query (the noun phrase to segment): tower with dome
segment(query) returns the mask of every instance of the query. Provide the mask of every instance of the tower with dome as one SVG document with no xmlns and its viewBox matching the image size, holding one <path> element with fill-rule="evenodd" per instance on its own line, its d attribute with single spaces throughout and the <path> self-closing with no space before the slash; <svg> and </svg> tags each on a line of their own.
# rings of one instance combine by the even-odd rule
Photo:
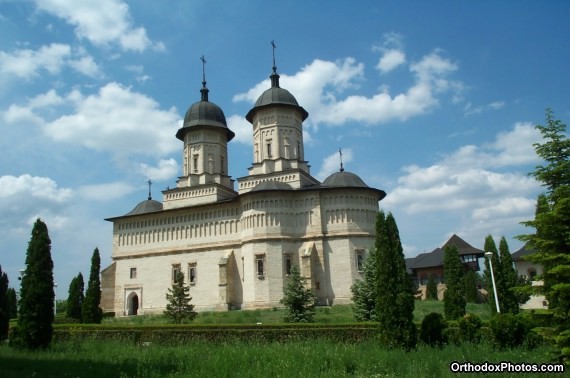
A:
<svg viewBox="0 0 570 378">
<path fill-rule="evenodd" d="M 291 266 L 298 265 L 307 284 L 314 292 L 320 305 L 346 304 L 351 302 L 351 285 L 362 275 L 362 263 L 374 242 L 376 215 L 385 192 L 368 186 L 359 176 L 341 169 L 321 182 L 311 175 L 303 143 L 303 122 L 310 116 L 290 92 L 280 87 L 278 72 L 274 61 L 270 88 L 263 92 L 245 118 L 251 123 L 253 130 L 253 162 L 246 176 L 233 181 L 228 171 L 228 144 L 235 135 L 228 127 L 222 109 L 209 100 L 209 91 L 203 78 L 200 100 L 189 107 L 182 126 L 175 135 L 182 143 L 182 175 L 178 177 L 175 188 L 164 190 L 162 202 L 152 199 L 150 195 L 126 214 L 105 219 L 113 223 L 112 263 L 101 272 L 102 284 L 101 306 L 105 312 L 113 312 L 117 316 L 162 313 L 167 305 L 165 295 L 179 269 L 189 285 L 193 303 L 197 311 L 266 308 L 278 306 L 289 277 Z"/>
</svg>

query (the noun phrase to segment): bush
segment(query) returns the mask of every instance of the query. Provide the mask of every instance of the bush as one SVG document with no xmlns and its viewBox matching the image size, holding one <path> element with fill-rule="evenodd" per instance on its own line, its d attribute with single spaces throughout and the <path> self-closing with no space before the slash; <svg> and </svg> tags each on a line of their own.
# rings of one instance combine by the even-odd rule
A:
<svg viewBox="0 0 570 378">
<path fill-rule="evenodd" d="M 517 316 L 510 314 L 497 314 L 490 320 L 490 326 L 493 338 L 493 343 L 496 348 L 503 349 L 517 347 L 534 348 L 540 344 L 543 339 L 532 330 L 533 325 L 529 317 Z"/>
<path fill-rule="evenodd" d="M 426 344 L 433 347 L 436 346 L 441 346 L 446 343 L 446 339 L 445 330 L 447 326 L 446 322 L 441 314 L 433 312 L 424 317 L 421 325 L 420 338 L 421 341 Z"/>
<path fill-rule="evenodd" d="M 460 331 L 461 338 L 463 342 L 479 343 L 481 340 L 481 331 L 482 321 L 478 316 L 474 314 L 468 313 L 459 319 L 458 323 Z"/>
</svg>

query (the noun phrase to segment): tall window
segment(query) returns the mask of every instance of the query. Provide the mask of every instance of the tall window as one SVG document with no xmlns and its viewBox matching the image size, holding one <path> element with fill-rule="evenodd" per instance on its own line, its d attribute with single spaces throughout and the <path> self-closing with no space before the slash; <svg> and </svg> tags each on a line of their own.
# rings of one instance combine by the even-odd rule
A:
<svg viewBox="0 0 570 378">
<path fill-rule="evenodd" d="M 195 263 L 190 263 L 188 266 L 188 281 L 191 285 L 195 285 L 197 280 L 197 264 Z"/>
<path fill-rule="evenodd" d="M 221 164 L 220 171 L 223 175 L 225 172 L 224 168 L 225 164 L 225 160 L 223 156 L 221 158 Z"/>
<path fill-rule="evenodd" d="M 358 272 L 362 272 L 363 270 L 364 254 L 364 250 L 356 250 L 355 253 L 355 264 Z"/>
<path fill-rule="evenodd" d="M 267 155 L 268 157 L 272 157 L 272 147 L 271 140 L 268 140 L 267 143 Z"/>
<path fill-rule="evenodd" d="M 130 279 L 136 279 L 137 277 L 137 269 L 135 268 L 130 268 Z"/>
<path fill-rule="evenodd" d="M 291 258 L 288 256 L 287 255 L 285 262 L 286 275 L 290 275 L 291 273 Z"/>
<path fill-rule="evenodd" d="M 195 154 L 193 156 L 193 170 L 194 172 L 198 172 L 198 156 L 199 155 Z"/>
<path fill-rule="evenodd" d="M 171 282 L 174 283 L 178 274 L 179 273 L 181 272 L 181 268 L 180 264 L 173 264 L 172 267 Z"/>
<path fill-rule="evenodd" d="M 264 278 L 265 274 L 265 255 L 256 255 L 256 271 L 258 278 Z"/>
<path fill-rule="evenodd" d="M 290 159 L 290 147 L 289 138 L 284 138 L 284 154 L 286 159 Z"/>
</svg>

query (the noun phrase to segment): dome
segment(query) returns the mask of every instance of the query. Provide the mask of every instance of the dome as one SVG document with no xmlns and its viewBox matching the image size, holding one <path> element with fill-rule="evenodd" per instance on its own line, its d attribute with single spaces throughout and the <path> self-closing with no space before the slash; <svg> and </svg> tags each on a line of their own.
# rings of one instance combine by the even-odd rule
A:
<svg viewBox="0 0 570 378">
<path fill-rule="evenodd" d="M 227 135 L 227 141 L 230 141 L 235 135 L 232 131 L 228 129 L 224 113 L 218 105 L 208 101 L 208 89 L 204 87 L 201 89 L 202 97 L 201 101 L 197 102 L 190 106 L 185 115 L 184 120 L 183 127 L 177 131 L 176 136 L 178 139 L 183 140 L 185 133 L 189 131 L 188 129 L 192 127 L 214 127 L 226 129 Z"/>
<path fill-rule="evenodd" d="M 154 212 L 161 211 L 163 210 L 163 204 L 155 200 L 149 199 L 139 203 L 135 208 L 125 215 L 129 216 L 130 215 L 137 215 Z"/>
<path fill-rule="evenodd" d="M 253 108 L 246 114 L 246 119 L 251 123 L 253 119 L 253 114 L 256 109 L 271 105 L 282 105 L 295 107 L 297 109 L 301 112 L 303 121 L 309 116 L 306 110 L 300 106 L 294 96 L 287 90 L 279 87 L 279 75 L 274 71 L 270 78 L 271 78 L 272 86 L 261 94 L 261 95 L 257 100 Z"/>
<path fill-rule="evenodd" d="M 252 192 L 258 191 L 275 190 L 292 190 L 292 187 L 288 184 L 276 181 L 264 181 L 255 186 L 251 191 Z"/>
<path fill-rule="evenodd" d="M 340 171 L 332 174 L 326 178 L 323 182 L 322 186 L 335 187 L 361 187 L 368 188 L 368 187 L 361 178 L 357 175 L 353 173 L 344 171 Z"/>
</svg>

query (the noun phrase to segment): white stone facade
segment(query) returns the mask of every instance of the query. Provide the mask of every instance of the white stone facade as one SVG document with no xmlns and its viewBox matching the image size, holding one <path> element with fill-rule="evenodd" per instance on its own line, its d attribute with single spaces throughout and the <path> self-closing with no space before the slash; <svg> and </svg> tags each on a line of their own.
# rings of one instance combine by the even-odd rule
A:
<svg viewBox="0 0 570 378">
<path fill-rule="evenodd" d="M 302 122 L 307 115 L 288 92 L 278 87 L 278 75 L 269 91 L 288 95 L 285 102 L 263 102 L 247 114 L 254 129 L 253 163 L 248 176 L 238 179 L 238 192 L 234 191 L 233 182 L 227 174 L 227 143 L 234 135 L 226 128 L 211 125 L 209 115 L 189 123 L 176 134 L 183 142 L 183 176 L 179 177 L 176 188 L 164 191 L 162 204 L 150 199 L 142 202 L 129 214 L 107 219 L 113 222 L 113 264 L 102 271 L 102 305 L 104 312 L 113 312 L 118 316 L 139 314 L 162 313 L 166 306 L 166 294 L 171 285 L 175 269 L 181 269 L 190 288 L 190 295 L 197 311 L 278 307 L 291 265 L 297 264 L 322 306 L 351 302 L 351 285 L 360 278 L 359 265 L 374 241 L 376 215 L 385 192 L 366 186 L 357 176 L 347 172 L 338 172 L 322 183 L 310 175 L 309 166 L 305 160 L 302 136 Z M 207 102 L 207 91 L 199 105 L 217 106 Z"/>
</svg>

